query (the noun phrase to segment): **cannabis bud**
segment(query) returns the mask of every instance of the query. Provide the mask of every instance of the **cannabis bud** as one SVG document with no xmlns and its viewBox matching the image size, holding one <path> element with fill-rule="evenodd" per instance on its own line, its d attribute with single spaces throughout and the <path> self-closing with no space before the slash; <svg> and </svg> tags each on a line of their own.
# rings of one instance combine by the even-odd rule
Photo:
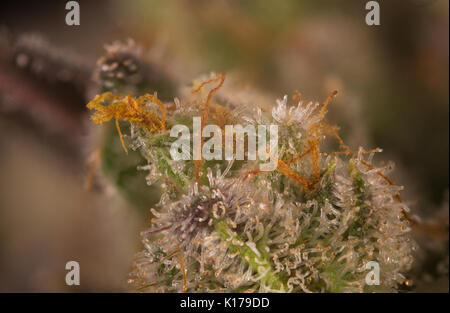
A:
<svg viewBox="0 0 450 313">
<path fill-rule="evenodd" d="M 99 124 L 114 118 L 123 149 L 127 152 L 127 147 L 140 152 L 148 165 L 138 167 L 147 172 L 147 184 L 160 186 L 160 201 L 152 211 L 154 217 L 150 229 L 141 233 L 145 249 L 137 255 L 128 281 L 138 291 L 161 292 L 357 292 L 392 291 L 405 280 L 404 274 L 411 267 L 414 244 L 409 237 L 408 206 L 400 199 L 400 189 L 387 176 L 393 166 L 376 167 L 371 159 L 381 149 L 352 151 L 339 136 L 336 128 L 326 123 L 324 119 L 329 104 L 337 92 L 332 93 L 323 104 L 300 101 L 289 107 L 286 95 L 270 110 L 254 106 L 239 106 L 214 95 L 224 84 L 225 74 L 196 81 L 189 93 L 185 91 L 184 98 L 165 103 L 159 100 L 156 94 L 147 94 L 136 97 L 108 92 L 96 97 L 88 104 L 88 108 L 97 110 L 92 119 Z M 277 125 L 276 157 L 266 150 L 269 144 L 258 147 L 259 152 L 275 159 L 276 166 L 274 171 L 262 171 L 259 166 L 263 160 L 253 158 L 255 126 Z M 170 149 L 179 136 L 171 132 L 172 127 L 181 125 L 188 131 L 195 131 L 194 120 L 201 116 L 200 137 L 187 136 L 181 147 L 186 156 L 173 160 Z M 244 148 L 244 157 L 193 158 L 190 147 L 200 143 L 200 147 L 221 151 L 227 148 Z M 366 284 L 368 262 L 379 264 L 379 284 Z M 330 152 L 323 141 L 328 136 L 336 139 L 342 149 Z M 220 135 L 230 125 L 241 125 L 240 131 L 224 139 Z M 118 120 L 129 122 L 129 134 L 123 135 Z M 216 125 L 216 130 L 211 137 L 201 131 L 208 125 Z"/>
</svg>

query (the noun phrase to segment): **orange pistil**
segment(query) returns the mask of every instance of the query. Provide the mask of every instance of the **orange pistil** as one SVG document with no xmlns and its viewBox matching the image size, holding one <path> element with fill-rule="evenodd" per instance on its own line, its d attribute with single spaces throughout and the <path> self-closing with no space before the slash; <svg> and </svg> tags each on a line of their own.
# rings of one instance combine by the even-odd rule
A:
<svg viewBox="0 0 450 313">
<path fill-rule="evenodd" d="M 308 142 L 312 155 L 313 174 L 314 178 L 315 181 L 319 181 L 320 177 L 320 170 L 318 162 L 319 158 L 318 144 L 318 140 L 309 140 Z"/>
<path fill-rule="evenodd" d="M 249 177 L 252 175 L 256 175 L 255 176 L 263 173 L 262 171 L 257 168 L 254 168 L 256 169 L 252 169 L 247 171 L 243 174 L 243 179 L 244 181 Z"/>
<path fill-rule="evenodd" d="M 141 127 L 153 132 L 160 131 L 160 130 L 164 131 L 166 128 L 165 124 L 166 120 L 166 110 L 164 104 L 155 96 L 148 94 L 135 99 L 130 95 L 124 97 L 107 92 L 97 96 L 87 104 L 87 108 L 96 110 L 92 117 L 93 121 L 98 124 L 102 124 L 114 118 L 116 126 L 121 142 L 123 148 L 126 153 L 128 152 L 124 142 L 122 133 L 119 126 L 119 119 L 134 123 Z M 158 105 L 161 112 L 161 119 L 154 113 L 144 108 L 144 105 L 148 100 Z M 107 105 L 103 105 L 104 102 L 111 102 Z"/>
<path fill-rule="evenodd" d="M 115 123 L 117 131 L 118 132 L 121 143 L 121 144 L 123 148 L 126 153 L 127 155 L 128 153 L 128 151 L 126 147 L 124 142 L 122 133 L 119 125 L 118 118 L 116 115 L 115 119 Z"/>
<path fill-rule="evenodd" d="M 204 127 L 207 122 L 210 110 L 210 102 L 215 93 L 221 88 L 224 82 L 225 78 L 225 73 L 221 73 L 217 76 L 201 83 L 199 86 L 191 91 L 193 94 L 198 92 L 205 86 L 211 83 L 218 82 L 216 86 L 209 91 L 207 98 L 203 106 L 202 120 L 201 133 Z M 197 160 L 193 163 L 195 163 L 195 175 L 197 182 L 200 177 L 200 169 L 204 160 Z M 203 146 L 203 137 L 201 137 L 201 146 Z"/>
<path fill-rule="evenodd" d="M 187 282 L 185 266 L 183 255 L 181 248 L 177 242 L 178 254 L 180 263 L 180 267 L 182 272 L 183 280 L 183 292 L 186 293 L 187 291 Z"/>
<path fill-rule="evenodd" d="M 289 165 L 298 161 L 302 159 L 307 155 L 310 153 L 311 153 L 311 149 L 308 149 L 307 151 L 300 153 L 295 156 L 291 159 L 287 161 L 286 162 L 287 165 Z"/>
<path fill-rule="evenodd" d="M 327 131 L 333 135 L 338 141 L 341 148 L 342 147 L 345 151 L 343 152 L 335 152 L 335 154 L 343 153 L 348 154 L 353 154 L 353 151 L 344 143 L 337 130 L 336 127 L 335 127 L 328 125 L 324 125 L 326 131 Z"/>
<path fill-rule="evenodd" d="M 334 90 L 326 99 L 323 106 L 322 107 L 319 113 L 320 117 L 321 116 L 325 115 L 327 111 L 326 110 L 329 104 L 333 98 L 337 95 L 338 91 L 336 90 Z"/>
<path fill-rule="evenodd" d="M 294 180 L 302 186 L 310 190 L 312 189 L 312 181 L 296 173 L 291 169 L 290 169 L 288 165 L 281 160 L 279 158 L 278 162 L 278 166 L 277 169 L 282 173 L 288 177 Z"/>
<path fill-rule="evenodd" d="M 310 128 L 314 135 L 314 133 L 319 130 L 320 127 L 319 126 L 324 123 L 321 120 L 321 119 L 327 112 L 327 108 L 332 99 L 337 95 L 338 91 L 336 90 L 334 90 L 326 99 L 324 102 L 322 107 L 317 115 L 320 117 L 319 121 L 313 124 Z"/>
</svg>

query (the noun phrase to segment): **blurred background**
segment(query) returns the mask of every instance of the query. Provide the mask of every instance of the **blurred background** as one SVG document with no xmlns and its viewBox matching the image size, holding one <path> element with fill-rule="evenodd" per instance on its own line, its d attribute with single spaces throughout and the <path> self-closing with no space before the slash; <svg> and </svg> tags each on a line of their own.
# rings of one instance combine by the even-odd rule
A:
<svg viewBox="0 0 450 313">
<path fill-rule="evenodd" d="M 393 160 L 397 165 L 391 179 L 406 187 L 402 197 L 408 200 L 413 214 L 420 218 L 423 227 L 412 230 L 419 245 L 415 267 L 409 275 L 413 282 L 412 291 L 448 291 L 449 79 L 449 2 L 445 0 L 380 0 L 381 26 L 365 25 L 365 0 L 280 1 L 196 0 L 159 1 L 155 0 L 110 1 L 80 1 L 80 26 L 65 25 L 65 1 L 1 1 L 0 10 L 0 292 L 37 292 L 126 291 L 126 278 L 134 254 L 141 249 L 139 234 L 149 223 L 149 205 L 132 206 L 118 194 L 113 186 L 106 184 L 86 191 L 99 137 L 98 127 L 91 125 L 85 105 L 95 93 L 93 77 L 97 59 L 104 54 L 104 45 L 116 40 L 133 39 L 142 46 L 147 59 L 186 85 L 200 74 L 223 71 L 237 78 L 241 88 L 253 87 L 271 101 L 298 90 L 307 99 L 322 101 L 334 88 L 340 91 L 330 108 L 329 122 L 340 126 L 343 138 L 350 147 L 384 148 L 378 160 Z M 79 261 L 81 269 L 81 285 L 73 288 L 65 285 L 65 263 L 71 260 Z"/>
</svg>

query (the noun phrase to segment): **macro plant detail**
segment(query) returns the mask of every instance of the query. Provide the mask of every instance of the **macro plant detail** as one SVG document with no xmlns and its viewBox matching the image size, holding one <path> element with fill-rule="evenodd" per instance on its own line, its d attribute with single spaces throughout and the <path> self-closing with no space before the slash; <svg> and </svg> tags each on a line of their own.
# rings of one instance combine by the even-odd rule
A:
<svg viewBox="0 0 450 313">
<path fill-rule="evenodd" d="M 352 151 L 339 136 L 338 128 L 325 122 L 326 111 L 338 91 L 334 92 L 322 103 L 304 101 L 299 93 L 294 94 L 292 104 L 286 96 L 276 101 L 275 107 L 239 106 L 238 100 L 230 101 L 234 95 L 216 95 L 225 82 L 225 73 L 203 77 L 175 94 L 173 100 L 160 100 L 157 89 L 150 89 L 151 93 L 139 93 L 134 80 L 126 81 L 141 70 L 137 66 L 132 74 L 128 71 L 102 76 L 120 78 L 109 84 L 102 84 L 103 92 L 88 103 L 88 108 L 94 110 L 93 121 L 99 125 L 114 118 L 116 133 L 124 152 L 137 151 L 146 164 L 135 166 L 146 173 L 147 188 L 158 188 L 160 200 L 151 211 L 154 217 L 149 229 L 141 234 L 145 249 L 136 256 L 129 279 L 132 290 L 148 292 L 361 292 L 394 291 L 405 281 L 405 274 L 411 267 L 413 261 L 412 252 L 415 246 L 410 236 L 410 225 L 415 222 L 408 216 L 409 208 L 400 198 L 402 187 L 394 184 L 387 176 L 392 169 L 392 165 L 377 166 L 373 159 L 380 149 Z M 275 171 L 265 172 L 258 169 L 261 161 L 248 158 L 241 160 L 172 160 L 169 150 L 176 138 L 170 136 L 170 127 L 181 124 L 192 130 L 193 117 L 202 117 L 201 129 L 208 124 L 218 125 L 222 130 L 228 125 L 264 125 L 273 124 L 278 126 L 278 159 Z M 367 274 L 366 264 L 372 260 L 380 264 L 380 285 L 366 285 L 365 278 Z M 123 50 L 116 58 L 117 62 L 109 64 L 107 70 L 117 71 L 132 53 Z M 248 139 L 235 136 L 233 145 L 248 144 Z M 339 149 L 332 149 L 331 141 L 337 142 Z"/>
<path fill-rule="evenodd" d="M 0 159 L 0 293 L 92 293 L 145 293 L 170 311 L 245 308 L 279 311 L 294 306 L 298 296 L 282 296 L 295 293 L 447 293 L 449 289 L 449 148 L 448 1 L 235 1 L 107 1 L 35 1 L 31 3 L 4 0 L 0 16 Z"/>
</svg>

